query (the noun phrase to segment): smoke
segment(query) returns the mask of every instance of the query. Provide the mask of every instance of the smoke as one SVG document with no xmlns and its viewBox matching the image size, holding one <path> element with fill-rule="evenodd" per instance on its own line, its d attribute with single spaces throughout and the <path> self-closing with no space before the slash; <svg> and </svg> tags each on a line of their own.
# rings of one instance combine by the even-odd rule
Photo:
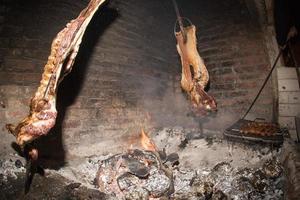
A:
<svg viewBox="0 0 300 200">
<path fill-rule="evenodd" d="M 201 122 L 194 118 L 191 113 L 189 101 L 185 95 L 180 88 L 180 81 L 175 81 L 175 79 L 168 79 L 166 75 L 165 77 L 155 78 L 149 78 L 144 80 L 141 86 L 142 90 L 139 91 L 143 94 L 141 98 L 138 103 L 139 106 L 143 108 L 146 113 L 150 116 L 150 122 L 156 127 L 179 126 L 184 127 L 197 128 Z"/>
</svg>

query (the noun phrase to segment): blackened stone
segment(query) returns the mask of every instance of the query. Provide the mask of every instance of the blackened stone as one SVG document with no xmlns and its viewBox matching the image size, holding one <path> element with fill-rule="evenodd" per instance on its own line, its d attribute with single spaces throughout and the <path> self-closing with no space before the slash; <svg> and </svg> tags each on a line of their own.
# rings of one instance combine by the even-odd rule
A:
<svg viewBox="0 0 300 200">
<path fill-rule="evenodd" d="M 162 162 L 165 162 L 167 159 L 167 155 L 165 149 L 162 150 L 164 151 L 158 151 L 159 156 Z"/>
<path fill-rule="evenodd" d="M 150 170 L 147 166 L 146 167 L 144 163 L 142 163 L 135 159 L 130 159 L 126 160 L 128 161 L 128 166 L 129 172 L 137 176 L 137 177 L 144 178 L 148 176 L 149 174 L 149 170 Z"/>
<path fill-rule="evenodd" d="M 177 153 L 171 153 L 171 154 L 167 156 L 167 160 L 166 161 L 171 163 L 173 167 L 173 165 L 178 165 L 179 163 L 179 157 Z"/>
<path fill-rule="evenodd" d="M 19 168 L 23 167 L 23 163 L 18 159 L 15 161 L 15 165 L 18 169 Z"/>
</svg>

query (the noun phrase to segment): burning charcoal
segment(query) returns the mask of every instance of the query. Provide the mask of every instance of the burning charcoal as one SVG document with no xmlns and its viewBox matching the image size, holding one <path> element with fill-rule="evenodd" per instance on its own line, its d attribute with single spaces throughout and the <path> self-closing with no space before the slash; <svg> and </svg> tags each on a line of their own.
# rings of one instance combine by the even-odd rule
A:
<svg viewBox="0 0 300 200">
<path fill-rule="evenodd" d="M 130 150 L 129 149 L 128 154 L 135 157 L 136 158 L 142 158 L 144 156 L 144 152 L 138 149 L 132 149 L 134 150 Z"/>
<path fill-rule="evenodd" d="M 162 162 L 164 163 L 167 159 L 167 155 L 164 147 L 163 151 L 158 151 L 159 156 Z"/>
<path fill-rule="evenodd" d="M 162 196 L 167 193 L 170 190 L 171 186 L 171 182 L 170 178 L 166 176 L 163 171 L 159 170 L 156 168 L 152 168 L 149 176 L 148 179 L 145 180 L 145 184 L 144 186 L 149 192 L 151 197 L 158 197 Z"/>
<path fill-rule="evenodd" d="M 120 190 L 124 191 L 122 190 L 127 190 L 131 187 L 140 185 L 139 184 L 139 178 L 129 173 L 126 173 L 122 175 L 117 178 L 117 182 L 120 189 Z"/>
<path fill-rule="evenodd" d="M 159 160 L 159 156 L 156 152 L 146 151 L 145 152 L 144 156 L 148 163 L 153 165 L 160 169 L 162 165 L 162 163 L 160 159 Z"/>
<path fill-rule="evenodd" d="M 264 163 L 263 168 L 263 170 L 262 168 L 264 174 L 269 178 L 276 178 L 280 176 L 282 172 L 282 168 L 278 160 L 274 159 L 272 159 L 265 162 L 267 163 Z"/>
<path fill-rule="evenodd" d="M 127 163 L 128 169 L 131 174 L 133 174 L 138 177 L 143 178 L 147 177 L 149 175 L 149 171 L 150 169 L 146 166 L 144 165 L 146 164 L 142 163 L 135 159 L 131 158 L 127 158 Z"/>
<path fill-rule="evenodd" d="M 113 192 L 117 197 L 123 199 L 124 195 L 126 196 L 126 199 L 148 199 L 147 196 L 156 197 L 161 197 L 161 196 L 170 194 L 170 192 L 173 192 L 173 177 L 172 172 L 165 168 L 156 152 L 136 150 L 129 150 L 128 152 L 121 155 L 115 156 L 108 159 L 101 163 L 97 176 L 98 184 L 101 190 L 109 193 Z M 144 192 L 140 192 L 147 189 L 147 194 L 146 196 Z M 136 188 L 133 191 L 132 188 Z"/>
<path fill-rule="evenodd" d="M 142 188 L 138 187 L 133 187 L 127 192 L 126 192 L 125 196 L 125 200 L 149 200 L 149 195 L 148 191 Z"/>
<path fill-rule="evenodd" d="M 210 198 L 213 192 L 214 183 L 208 182 L 202 179 L 197 178 L 197 180 L 196 178 L 192 184 L 192 189 L 196 196 L 201 198 L 206 199 Z"/>
<path fill-rule="evenodd" d="M 179 157 L 177 153 L 173 153 L 169 155 L 168 154 L 166 161 L 166 162 L 170 162 L 172 166 L 180 164 L 179 163 Z"/>
<path fill-rule="evenodd" d="M 220 190 L 218 190 L 212 194 L 212 196 L 211 200 L 229 200 L 229 198 Z"/>
<path fill-rule="evenodd" d="M 149 151 L 143 151 L 136 149 L 135 150 L 131 150 L 129 153 L 129 155 L 138 160 L 145 162 L 150 165 L 151 164 L 156 166 L 160 168 L 161 164 L 160 159 L 159 161 L 159 157 L 155 152 Z"/>
</svg>

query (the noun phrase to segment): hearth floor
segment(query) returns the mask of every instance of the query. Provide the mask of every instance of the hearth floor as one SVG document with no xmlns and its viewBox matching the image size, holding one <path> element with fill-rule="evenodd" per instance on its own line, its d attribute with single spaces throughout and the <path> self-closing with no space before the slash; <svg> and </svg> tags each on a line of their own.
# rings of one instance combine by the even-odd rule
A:
<svg viewBox="0 0 300 200">
<path fill-rule="evenodd" d="M 205 194 L 201 192 L 203 188 L 201 184 L 210 178 L 214 176 L 214 186 L 210 188 L 214 193 L 211 195 L 219 195 L 220 191 L 236 199 L 244 199 L 248 193 L 242 192 L 243 188 L 236 189 L 232 186 L 235 181 L 242 181 L 244 187 L 252 191 L 253 198 L 259 197 L 272 197 L 275 199 L 282 199 L 283 195 L 283 186 L 282 175 L 277 176 L 274 182 L 265 179 L 268 187 L 264 193 L 255 193 L 255 189 L 244 179 L 236 178 L 236 174 L 249 174 L 259 171 L 263 171 L 262 166 L 269 160 L 273 158 L 278 158 L 281 150 L 280 148 L 274 149 L 270 146 L 250 145 L 229 142 L 215 137 L 202 137 L 200 133 L 190 132 L 180 128 L 165 128 L 158 131 L 154 131 L 151 136 L 158 148 L 166 150 L 167 154 L 176 152 L 179 156 L 179 165 L 173 167 L 174 184 L 175 192 L 170 199 L 198 199 Z M 24 195 L 25 169 L 24 165 L 25 161 L 17 155 L 13 154 L 0 159 L 0 199 L 118 199 L 113 195 L 109 195 L 99 191 L 95 183 L 95 178 L 101 162 L 113 155 L 94 155 L 87 158 L 79 158 L 71 160 L 62 168 L 58 170 L 46 170 L 46 177 L 35 175 L 30 191 L 25 197 Z M 240 190 L 240 194 L 236 192 Z"/>
</svg>

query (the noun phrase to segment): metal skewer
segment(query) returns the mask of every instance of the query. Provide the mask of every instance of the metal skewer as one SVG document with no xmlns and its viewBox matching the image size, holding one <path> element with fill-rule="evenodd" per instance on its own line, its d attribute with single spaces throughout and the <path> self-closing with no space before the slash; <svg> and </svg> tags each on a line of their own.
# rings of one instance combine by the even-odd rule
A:
<svg viewBox="0 0 300 200">
<path fill-rule="evenodd" d="M 179 24 L 180 30 L 183 36 L 183 40 L 185 44 L 187 40 L 186 32 L 185 34 L 185 32 L 183 23 L 182 18 L 180 14 L 176 0 L 172 0 L 175 10 L 177 18 Z"/>
</svg>

